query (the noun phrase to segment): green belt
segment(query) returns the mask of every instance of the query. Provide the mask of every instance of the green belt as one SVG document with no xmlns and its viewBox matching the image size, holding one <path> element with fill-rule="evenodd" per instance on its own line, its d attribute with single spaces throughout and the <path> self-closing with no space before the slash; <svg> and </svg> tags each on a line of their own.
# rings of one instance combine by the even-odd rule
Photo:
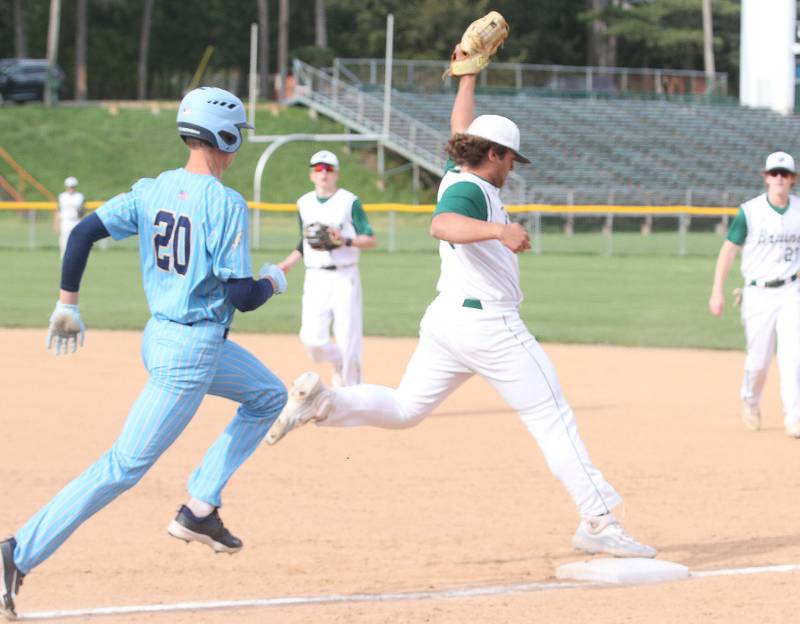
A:
<svg viewBox="0 0 800 624">
<path fill-rule="evenodd" d="M 461 307 L 478 309 L 482 310 L 483 308 L 481 301 L 477 299 L 465 299 Z"/>
</svg>

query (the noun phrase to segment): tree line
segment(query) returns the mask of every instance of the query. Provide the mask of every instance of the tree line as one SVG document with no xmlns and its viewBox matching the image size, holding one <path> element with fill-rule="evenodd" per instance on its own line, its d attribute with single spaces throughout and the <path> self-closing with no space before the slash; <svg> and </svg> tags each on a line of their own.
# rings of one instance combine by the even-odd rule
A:
<svg viewBox="0 0 800 624">
<path fill-rule="evenodd" d="M 511 24 L 511 36 L 499 56 L 503 61 L 549 64 L 698 69 L 704 68 L 702 0 L 479 0 L 469 3 L 439 0 L 205 0 L 61 0 L 58 60 L 66 75 L 65 97 L 81 99 L 178 98 L 206 55 L 210 54 L 207 71 L 222 76 L 227 87 L 243 93 L 246 89 L 250 50 L 250 24 L 260 24 L 260 93 L 271 97 L 274 83 L 270 76 L 285 74 L 293 56 L 317 65 L 328 65 L 334 57 L 379 57 L 384 55 L 386 14 L 395 14 L 395 58 L 446 59 L 468 23 L 491 9 L 500 11 Z M 0 57 L 45 57 L 51 0 L 0 0 Z M 716 70 L 727 72 L 734 90 L 738 75 L 739 3 L 735 0 L 712 0 Z"/>
</svg>

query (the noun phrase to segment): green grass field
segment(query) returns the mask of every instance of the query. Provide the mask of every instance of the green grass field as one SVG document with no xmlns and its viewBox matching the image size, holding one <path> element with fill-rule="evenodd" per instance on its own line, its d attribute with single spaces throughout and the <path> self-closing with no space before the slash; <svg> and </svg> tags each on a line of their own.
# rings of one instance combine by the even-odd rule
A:
<svg viewBox="0 0 800 624">
<path fill-rule="evenodd" d="M 713 271 L 713 259 L 705 256 L 675 257 L 664 256 L 612 257 L 568 254 L 521 255 L 522 283 L 526 297 L 521 312 L 531 331 L 543 342 L 602 343 L 621 345 L 737 349 L 743 346 L 743 335 L 736 310 L 729 309 L 721 320 L 708 314 L 706 305 Z M 361 261 L 366 335 L 414 336 L 424 309 L 434 296 L 439 267 L 438 255 L 430 252 L 397 253 L 365 252 Z M 90 258 L 81 293 L 81 313 L 90 328 L 141 329 L 149 316 L 141 284 L 136 251 L 112 245 L 108 250 L 95 250 Z M 45 327 L 58 293 L 59 274 L 57 250 L 53 249 L 29 251 L 0 250 L 0 260 L 8 276 L 5 296 L 0 304 L 0 325 L 8 327 Z M 244 332 L 291 333 L 299 331 L 302 267 L 290 274 L 290 290 L 257 311 L 236 316 L 233 329 Z M 279 260 L 281 255 L 260 251 L 253 254 L 253 264 Z"/>
</svg>

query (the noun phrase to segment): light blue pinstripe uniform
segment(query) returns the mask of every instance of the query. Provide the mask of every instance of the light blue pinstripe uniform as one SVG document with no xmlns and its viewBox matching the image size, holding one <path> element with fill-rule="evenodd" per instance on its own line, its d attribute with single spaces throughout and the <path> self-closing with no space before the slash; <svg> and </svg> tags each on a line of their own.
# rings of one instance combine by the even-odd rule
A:
<svg viewBox="0 0 800 624">
<path fill-rule="evenodd" d="M 114 197 L 96 212 L 115 240 L 138 234 L 144 287 L 152 316 L 144 331 L 142 353 L 150 379 L 129 413 L 121 435 L 108 452 L 61 491 L 20 529 L 16 536 L 15 564 L 25 574 L 48 558 L 80 524 L 138 481 L 187 426 L 206 394 L 218 395 L 241 403 L 238 412 L 189 479 L 188 490 L 193 497 L 220 507 L 221 491 L 236 469 L 252 454 L 287 401 L 286 387 L 254 356 L 225 337 L 235 311 L 227 296 L 227 279 L 252 277 L 248 246 L 247 206 L 240 194 L 223 186 L 216 178 L 179 169 L 163 173 L 156 179 L 141 179 L 128 193 Z"/>
</svg>

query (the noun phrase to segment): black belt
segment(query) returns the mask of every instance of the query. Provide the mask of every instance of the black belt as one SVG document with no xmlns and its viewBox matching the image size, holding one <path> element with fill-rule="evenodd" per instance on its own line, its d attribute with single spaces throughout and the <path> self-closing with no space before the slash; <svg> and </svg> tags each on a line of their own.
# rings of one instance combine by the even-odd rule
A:
<svg viewBox="0 0 800 624">
<path fill-rule="evenodd" d="M 753 280 L 747 285 L 752 286 L 759 286 L 769 288 L 776 288 L 795 281 L 798 279 L 798 275 L 794 273 L 790 278 L 784 279 L 777 279 L 764 282 L 759 284 L 757 280 Z"/>
<path fill-rule="evenodd" d="M 230 331 L 230 327 L 226 327 L 224 332 L 223 335 L 223 340 L 227 340 Z M 190 323 L 179 323 L 188 326 L 192 326 L 196 323 L 192 322 L 188 322 Z"/>
<path fill-rule="evenodd" d="M 335 270 L 347 268 L 355 266 L 354 264 L 348 264 L 344 265 L 329 265 L 317 267 L 308 267 L 308 268 L 325 270 L 330 271 L 335 271 Z"/>
</svg>

